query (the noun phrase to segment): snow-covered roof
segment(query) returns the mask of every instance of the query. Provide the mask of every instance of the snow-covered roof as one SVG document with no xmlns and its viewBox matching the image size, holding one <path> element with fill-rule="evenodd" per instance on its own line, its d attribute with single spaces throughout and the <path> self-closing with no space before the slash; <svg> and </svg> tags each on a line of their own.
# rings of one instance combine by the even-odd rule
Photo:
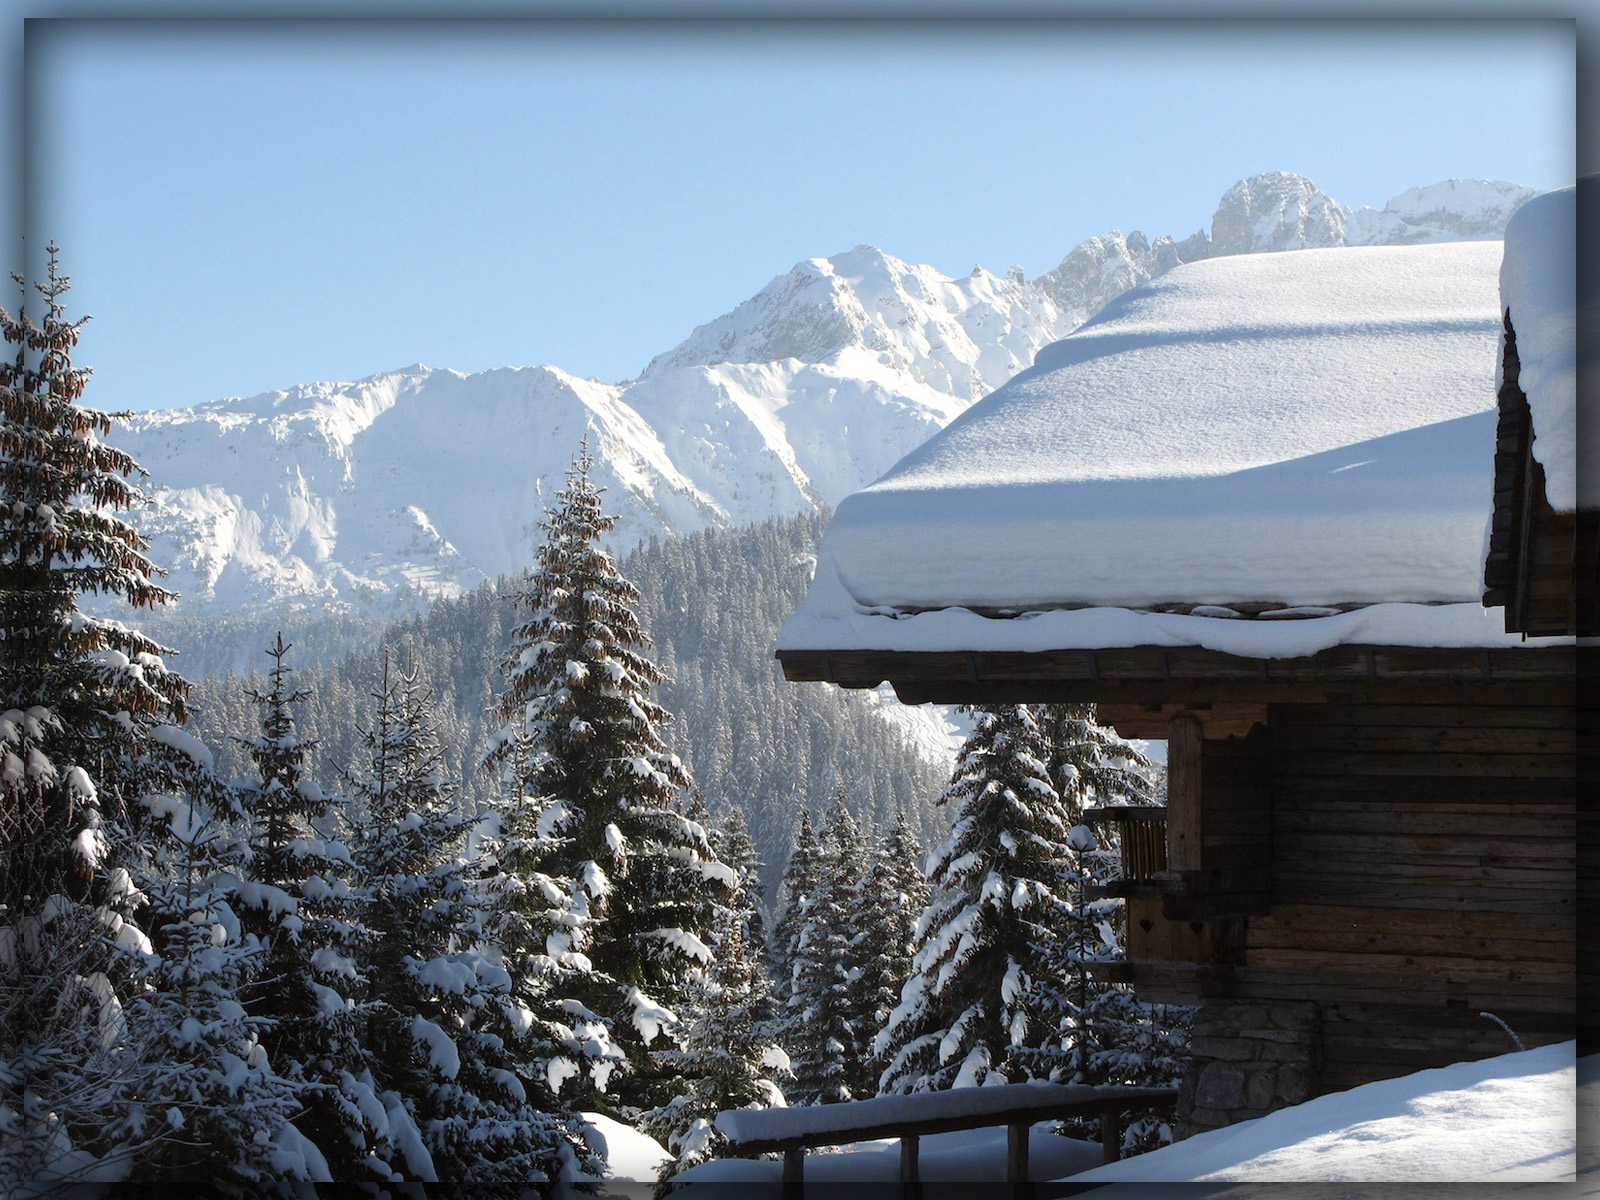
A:
<svg viewBox="0 0 1600 1200">
<path fill-rule="evenodd" d="M 841 503 L 822 543 L 812 590 L 779 636 L 785 650 L 1034 650 L 1132 645 L 1199 645 L 1236 653 L 1291 657 L 1338 644 L 1509 645 L 1498 611 L 1482 609 L 1480 581 L 1492 490 L 1500 244 L 1479 243 L 1343 248 L 1221 258 L 1185 265 L 1121 297 L 1079 331 L 1041 351 L 1034 366 L 972 408 L 877 481 Z M 1287 607 L 1286 621 L 1203 615 L 1226 606 Z"/>
<path fill-rule="evenodd" d="M 1600 423 L 1578 420 L 1579 336 L 1577 314 L 1576 225 L 1579 189 L 1575 186 L 1544 193 L 1526 202 L 1508 223 L 1500 282 L 1501 303 L 1509 311 L 1520 361 L 1519 385 L 1528 399 L 1534 434 L 1532 453 L 1545 469 L 1546 497 L 1556 511 L 1600 507 L 1600 483 L 1577 469 L 1581 456 L 1600 462 Z M 1584 356 L 1591 371 L 1597 355 L 1592 321 Z M 1585 198 L 1592 194 L 1593 183 L 1584 184 Z"/>
</svg>

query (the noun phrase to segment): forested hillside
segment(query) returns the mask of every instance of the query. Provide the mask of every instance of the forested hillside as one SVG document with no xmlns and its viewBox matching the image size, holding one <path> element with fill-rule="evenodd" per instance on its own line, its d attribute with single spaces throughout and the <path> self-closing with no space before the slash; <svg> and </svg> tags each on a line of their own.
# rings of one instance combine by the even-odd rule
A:
<svg viewBox="0 0 1600 1200">
<path fill-rule="evenodd" d="M 820 813 L 841 787 L 855 816 L 871 830 L 887 832 L 902 807 L 925 845 L 941 839 L 946 818 L 931 807 L 948 777 L 949 763 L 929 755 L 927 734 L 915 741 L 874 697 L 785 682 L 771 652 L 779 625 L 802 597 L 825 515 L 805 514 L 730 531 L 708 530 L 643 546 L 625 559 L 622 572 L 641 590 L 641 619 L 654 644 L 654 656 L 670 677 L 655 696 L 676 719 L 666 730 L 669 747 L 684 760 L 714 817 L 735 806 L 742 809 L 762 858 L 768 903 L 774 900 L 802 805 Z M 326 787 L 336 787 L 343 764 L 359 760 L 362 730 L 370 728 L 385 647 L 401 670 L 414 670 L 436 699 L 444 763 L 465 805 L 480 808 L 489 796 L 488 779 L 474 770 L 490 725 L 489 712 L 509 643 L 515 581 L 502 581 L 435 607 L 428 615 L 385 628 L 341 616 L 295 628 L 294 617 L 284 617 L 283 634 L 303 685 L 313 689 L 299 716 L 302 733 L 320 739 L 310 766 Z M 251 730 L 255 709 L 246 692 L 261 682 L 226 672 L 201 679 L 193 692 L 194 732 L 217 750 L 221 773 L 245 773 L 247 764 L 231 736 Z M 232 622 L 203 631 L 180 619 L 161 628 L 164 639 L 189 649 L 184 665 L 251 662 L 263 670 L 277 623 Z M 937 734 L 937 717 L 927 716 L 929 731 Z"/>
</svg>

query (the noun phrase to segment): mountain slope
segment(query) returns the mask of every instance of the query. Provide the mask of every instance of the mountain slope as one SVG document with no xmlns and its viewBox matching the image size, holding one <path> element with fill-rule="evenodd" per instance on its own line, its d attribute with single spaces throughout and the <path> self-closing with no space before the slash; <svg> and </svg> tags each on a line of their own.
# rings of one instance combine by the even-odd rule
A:
<svg viewBox="0 0 1600 1200">
<path fill-rule="evenodd" d="M 1533 192 L 1509 183 L 1454 180 L 1405 192 L 1381 210 L 1347 208 L 1300 176 L 1275 172 L 1239 182 L 1222 197 L 1209 228 L 1180 240 L 1113 231 L 1080 242 L 1055 268 L 1027 281 L 1018 270 L 999 277 L 979 267 L 959 281 L 869 247 L 803 263 L 652 361 L 639 379 L 614 385 L 575 377 L 554 367 L 507 368 L 470 375 L 418 365 L 351 383 L 321 383 L 188 409 L 140 414 L 119 441 L 150 471 L 155 497 L 136 517 L 189 612 L 259 612 L 287 605 L 378 616 L 413 610 L 431 598 L 458 595 L 527 563 L 548 496 L 584 437 L 620 522 L 612 543 L 620 551 L 656 536 L 740 524 L 831 505 L 862 486 L 1129 288 L 1195 258 L 1311 247 L 1499 237 L 1510 212 Z"/>
</svg>

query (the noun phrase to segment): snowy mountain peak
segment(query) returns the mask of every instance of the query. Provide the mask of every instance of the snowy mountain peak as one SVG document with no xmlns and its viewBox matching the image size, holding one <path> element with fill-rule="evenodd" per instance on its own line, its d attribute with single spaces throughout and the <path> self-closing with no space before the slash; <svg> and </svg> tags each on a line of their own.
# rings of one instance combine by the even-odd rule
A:
<svg viewBox="0 0 1600 1200">
<path fill-rule="evenodd" d="M 1350 211 L 1303 176 L 1286 172 L 1271 172 L 1250 177 L 1235 184 L 1224 194 L 1212 219 L 1211 255 L 1227 255 L 1343 245 Z"/>
<path fill-rule="evenodd" d="M 1502 236 L 1509 218 L 1524 202 L 1537 194 L 1536 190 L 1503 181 L 1451 179 L 1428 186 L 1410 189 L 1391 199 L 1382 210 L 1359 209 L 1351 216 L 1349 244 L 1402 244 L 1463 239 L 1496 239 Z"/>
<path fill-rule="evenodd" d="M 1054 306 L 1017 276 L 997 277 L 980 268 L 963 280 L 951 280 L 930 266 L 910 264 L 874 246 L 864 245 L 831 257 L 806 260 L 724 316 L 699 327 L 679 346 L 653 360 L 643 375 L 647 379 L 684 366 L 797 360 L 824 364 L 849 349 L 867 349 L 882 365 L 967 403 L 988 392 L 1028 364 L 1035 349 L 1061 335 Z"/>
</svg>

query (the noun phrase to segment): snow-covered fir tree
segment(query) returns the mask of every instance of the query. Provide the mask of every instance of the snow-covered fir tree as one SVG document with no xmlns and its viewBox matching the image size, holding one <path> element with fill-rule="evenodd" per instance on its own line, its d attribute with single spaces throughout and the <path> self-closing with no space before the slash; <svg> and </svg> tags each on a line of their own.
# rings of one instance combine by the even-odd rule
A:
<svg viewBox="0 0 1600 1200">
<path fill-rule="evenodd" d="M 259 732 L 240 739 L 256 766 L 257 778 L 238 783 L 238 801 L 249 831 L 248 877 L 240 893 L 243 928 L 266 948 L 264 970 L 246 991 L 246 1013 L 263 1023 L 262 1042 L 275 1069 L 295 1084 L 303 1110 L 283 1133 L 307 1157 L 311 1177 L 344 1180 L 387 1178 L 390 1166 L 377 1154 L 385 1124 L 370 1097 L 370 1060 L 352 1007 L 364 988 L 353 954 L 357 934 L 348 848 L 337 837 L 336 803 L 305 770 L 312 743 L 299 737 L 292 709 L 307 693 L 294 685 L 285 658 L 290 647 L 279 634 L 266 652 L 272 662 L 266 691 L 249 692 L 259 709 Z"/>
<path fill-rule="evenodd" d="M 741 941 L 765 963 L 766 924 L 763 909 L 765 886 L 762 875 L 765 865 L 753 841 L 742 808 L 732 804 L 721 821 L 710 828 L 712 848 L 717 860 L 733 871 L 736 882 L 731 901 Z"/>
<path fill-rule="evenodd" d="M 370 1074 L 356 1081 L 378 1107 L 391 1168 L 409 1178 L 421 1180 L 525 1181 L 554 1178 L 569 1157 L 570 1122 L 546 1087 L 532 1095 L 516 1073 L 512 1048 L 497 1030 L 511 987 L 505 969 L 474 947 L 484 905 L 461 856 L 471 818 L 457 809 L 445 778 L 430 705 L 412 673 L 392 679 L 386 658 L 373 721 L 364 734 L 368 762 L 349 775 L 349 801 L 359 814 L 351 848 L 359 882 L 361 936 L 355 952 L 368 990 L 358 1012 L 371 1059 Z"/>
<path fill-rule="evenodd" d="M 639 593 L 619 572 L 600 540 L 615 526 L 588 475 L 593 461 L 584 445 L 542 526 L 547 537 L 516 601 L 526 618 L 514 632 L 497 714 L 503 723 L 485 760 L 503 771 L 510 795 L 500 811 L 503 831 L 541 883 L 527 895 L 536 909 L 508 949 L 508 970 L 547 975 L 570 1026 L 566 1055 L 549 1066 L 551 1080 L 574 1076 L 569 1095 L 606 1108 L 636 1109 L 664 1103 L 649 1051 L 677 1023 L 672 1007 L 685 1001 L 713 957 L 702 925 L 704 890 L 729 885 L 732 873 L 713 860 L 705 829 L 682 812 L 678 796 L 690 781 L 679 759 L 666 749 L 661 731 L 670 717 L 649 695 L 663 674 L 647 656 L 648 640 L 636 615 Z"/>
<path fill-rule="evenodd" d="M 0 1193 L 28 1180 L 115 1170 L 156 1133 L 135 1131 L 121 1096 L 148 1048 L 130 1029 L 123 1005 L 131 993 L 135 951 L 148 943 L 136 911 L 143 901 L 128 876 L 131 774 L 154 723 L 184 721 L 187 684 L 164 664 L 161 647 L 129 625 L 90 614 L 79 602 L 95 596 L 145 611 L 168 601 L 143 537 L 119 515 L 143 498 L 130 480 L 143 472 L 128 455 L 103 442 L 115 418 L 80 405 L 89 372 L 71 362 L 84 320 L 68 320 L 64 298 L 70 286 L 51 244 L 40 319 L 0 307 L 0 326 L 9 352 L 0 359 L 0 844 Z"/>
<path fill-rule="evenodd" d="M 865 837 L 849 811 L 842 790 L 837 793 L 822 836 L 814 886 L 804 905 L 791 965 L 791 991 L 788 999 L 785 1046 L 794 1067 L 793 1098 L 802 1103 L 835 1103 L 858 1096 L 859 1066 L 867 1056 L 866 1044 L 873 1031 L 865 1028 L 870 1011 L 857 990 L 862 974 L 855 923 L 863 915 L 857 904 L 860 876 L 865 864 Z"/>
<path fill-rule="evenodd" d="M 1055 889 L 1062 905 L 1055 922 L 1056 937 L 1046 948 L 1054 970 L 1038 979 L 1033 1007 L 1040 1019 L 1054 1026 L 1057 1033 L 1032 1052 L 1028 1065 L 1038 1075 L 1065 1082 L 1101 1082 L 1096 1066 L 1107 1047 L 1107 1031 L 1099 1029 L 1091 1014 L 1097 1000 L 1112 987 L 1094 974 L 1094 965 L 1121 957 L 1122 901 L 1097 895 L 1095 890 L 1121 873 L 1115 846 L 1102 846 L 1092 830 L 1080 823 L 1084 809 L 1099 804 L 1152 804 L 1149 759 L 1112 729 L 1097 723 L 1092 703 L 1032 706 L 1044 743 L 1047 772 L 1061 794 L 1064 818 L 1071 826 Z"/>
<path fill-rule="evenodd" d="M 1057 884 L 1062 906 L 1055 923 L 1057 936 L 1049 948 L 1053 976 L 1036 987 L 1033 1006 L 1041 1020 L 1056 1031 L 1027 1061 L 1034 1074 L 1062 1082 L 1168 1087 L 1180 1081 L 1186 1056 L 1188 1008 L 1142 1003 L 1127 987 L 1107 982 L 1095 968 L 1123 957 L 1125 930 L 1122 901 L 1102 895 L 1098 889 L 1122 873 L 1116 843 L 1102 841 L 1090 827 L 1075 823 L 1068 836 L 1070 853 Z M 1092 704 L 1038 706 L 1034 709 L 1045 737 L 1051 778 L 1057 783 L 1070 821 L 1078 822 L 1085 808 L 1102 804 L 1155 804 L 1158 772 L 1144 755 L 1109 727 L 1098 724 Z M 1124 1151 L 1133 1152 L 1171 1141 L 1170 1126 L 1145 1112 L 1124 1114 Z M 1080 1122 L 1075 1132 L 1093 1137 L 1091 1123 Z"/>
<path fill-rule="evenodd" d="M 798 828 L 782 879 L 783 907 L 773 930 L 772 943 L 776 1003 L 785 1046 L 789 1043 L 788 1033 L 801 1006 L 796 993 L 796 972 L 808 906 L 815 895 L 824 867 L 823 850 L 808 809 L 801 808 Z"/>
<path fill-rule="evenodd" d="M 875 1055 L 887 1064 L 879 1081 L 882 1092 L 897 1093 L 967 1086 L 1026 1077 L 1023 1056 L 1053 1033 L 1029 1008 L 1036 981 L 1048 977 L 1052 965 L 1048 953 L 1060 907 L 1056 888 L 1069 861 L 1068 828 L 1058 791 L 1048 776 L 1047 749 L 1033 713 L 1023 705 L 971 710 L 975 723 L 940 802 L 955 809 L 951 833 L 927 861 L 932 898 L 917 921 L 917 947 L 910 978 L 874 1045 Z"/>
<path fill-rule="evenodd" d="M 147 1182 L 262 1181 L 309 1176 L 304 1155 L 281 1144 L 284 1128 L 301 1108 L 296 1086 L 276 1072 L 259 1040 L 265 1021 L 247 1016 L 239 995 L 258 979 L 266 957 L 264 944 L 244 933 L 238 915 L 246 848 L 235 832 L 239 815 L 233 793 L 214 776 L 211 750 L 180 729 L 164 725 L 153 732 L 152 758 L 166 758 L 169 787 L 145 791 L 138 801 L 149 813 L 150 854 L 134 868 L 134 882 L 147 900 L 153 944 L 143 948 L 140 987 L 126 1009 L 129 1023 L 148 1032 L 149 1049 L 121 1092 L 125 1114 L 119 1131 L 135 1148 L 130 1176 Z"/>
<path fill-rule="evenodd" d="M 1153 764 L 1136 746 L 1096 720 L 1093 703 L 1031 706 L 1047 748 L 1046 764 L 1049 776 L 1061 795 L 1067 821 L 1076 825 L 1080 820 L 1083 809 L 1092 805 L 1121 804 L 1149 805 L 1155 800 L 1152 784 Z"/>
<path fill-rule="evenodd" d="M 789 1073 L 789 1057 L 771 1039 L 770 988 L 761 947 L 749 939 L 754 900 L 743 888 L 760 885 L 754 863 L 747 862 L 748 874 L 740 873 L 741 883 L 719 908 L 711 934 L 717 957 L 708 977 L 694 985 L 682 1013 L 681 1048 L 661 1052 L 662 1065 L 675 1069 L 680 1081 L 672 1101 L 644 1115 L 642 1127 L 678 1155 L 665 1178 L 715 1155 L 726 1139 L 713 1126 L 716 1114 L 724 1109 L 784 1106 L 782 1082 Z M 740 840 L 749 840 L 737 808 L 730 811 L 731 834 L 712 834 L 713 844 L 729 846 L 737 856 Z"/>
<path fill-rule="evenodd" d="M 883 1027 L 899 1001 L 903 987 L 910 978 L 917 917 L 928 904 L 929 890 L 922 868 L 924 848 L 903 811 L 899 811 L 887 836 L 874 844 L 868 866 L 856 889 L 855 958 L 862 972 L 854 988 L 856 1019 L 865 1036 L 857 1039 L 861 1057 L 856 1065 L 857 1079 L 851 1086 L 858 1096 L 875 1095 L 884 1064 L 875 1054 L 875 1034 Z"/>
</svg>

